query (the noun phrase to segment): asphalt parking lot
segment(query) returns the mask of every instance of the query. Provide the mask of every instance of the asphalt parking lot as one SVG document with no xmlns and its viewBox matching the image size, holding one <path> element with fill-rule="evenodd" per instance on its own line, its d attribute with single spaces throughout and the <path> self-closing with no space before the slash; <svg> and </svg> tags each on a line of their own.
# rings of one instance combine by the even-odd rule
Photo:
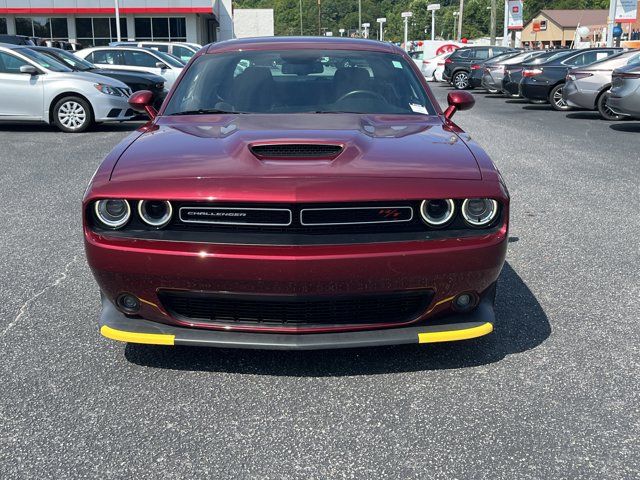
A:
<svg viewBox="0 0 640 480">
<path fill-rule="evenodd" d="M 43 126 L 0 126 L 1 217 L 0 284 L 0 479 L 138 478 L 274 478 L 619 479 L 640 477 L 640 308 L 640 214 L 640 162 L 640 122 L 603 122 L 592 112 L 554 112 L 549 107 L 477 93 L 477 107 L 454 118 L 485 147 L 503 173 L 512 194 L 510 245 L 497 299 L 498 328 L 492 336 L 455 344 L 321 352 L 264 352 L 128 345 L 108 341 L 98 335 L 99 295 L 83 255 L 80 212 L 83 190 L 103 156 L 137 124 L 103 126 L 85 134 L 64 134 Z M 443 105 L 448 88 L 433 87 Z"/>
</svg>

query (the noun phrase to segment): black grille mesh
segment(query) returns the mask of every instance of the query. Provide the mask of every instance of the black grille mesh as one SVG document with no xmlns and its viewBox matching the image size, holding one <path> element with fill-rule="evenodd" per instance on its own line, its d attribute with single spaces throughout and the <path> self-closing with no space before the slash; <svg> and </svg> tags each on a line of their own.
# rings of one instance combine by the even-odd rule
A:
<svg viewBox="0 0 640 480">
<path fill-rule="evenodd" d="M 427 290 L 419 290 L 376 294 L 345 295 L 333 296 L 296 296 L 215 294 L 196 292 L 161 291 L 159 295 L 162 303 L 169 313 L 180 319 L 237 325 L 294 326 L 320 326 L 389 323 L 402 323 L 416 318 L 427 309 L 432 297 L 432 292 Z"/>
<path fill-rule="evenodd" d="M 253 154 L 261 158 L 320 158 L 335 157 L 342 151 L 342 147 L 338 145 L 316 144 L 274 144 L 272 145 L 258 145 L 249 147 Z"/>
</svg>

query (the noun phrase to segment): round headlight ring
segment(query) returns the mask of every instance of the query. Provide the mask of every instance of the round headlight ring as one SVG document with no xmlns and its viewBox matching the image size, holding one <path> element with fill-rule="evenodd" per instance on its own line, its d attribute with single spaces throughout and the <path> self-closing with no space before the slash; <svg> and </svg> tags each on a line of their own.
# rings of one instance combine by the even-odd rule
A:
<svg viewBox="0 0 640 480">
<path fill-rule="evenodd" d="M 448 223 L 452 219 L 455 214 L 455 202 L 451 199 L 431 199 L 429 200 L 423 200 L 420 205 L 420 213 L 423 220 L 427 225 L 435 227 L 440 227 Z M 441 218 L 434 218 L 429 215 L 427 209 L 429 205 L 429 202 L 434 202 L 437 201 L 442 201 L 446 202 L 447 206 L 447 210 L 445 215 Z"/>
<path fill-rule="evenodd" d="M 472 198 L 464 200 L 461 209 L 462 215 L 466 223 L 474 227 L 483 227 L 491 224 L 498 214 L 498 203 L 496 200 L 485 198 Z M 484 202 L 484 212 L 481 214 L 472 214 L 469 210 L 471 202 L 480 201 Z"/>
<path fill-rule="evenodd" d="M 138 203 L 138 213 L 143 222 L 150 226 L 157 228 L 161 228 L 168 224 L 172 218 L 173 212 L 172 206 L 170 202 L 166 200 L 140 200 Z M 150 217 L 145 209 L 148 203 L 160 203 L 164 205 L 165 211 L 161 217 L 157 218 Z"/>
<path fill-rule="evenodd" d="M 95 202 L 94 207 L 94 211 L 98 221 L 108 228 L 115 229 L 121 228 L 128 222 L 131 215 L 131 209 L 127 200 L 123 199 L 103 199 Z M 120 216 L 109 212 L 109 206 L 113 207 L 113 202 L 122 202 L 120 205 L 124 207 Z"/>
</svg>

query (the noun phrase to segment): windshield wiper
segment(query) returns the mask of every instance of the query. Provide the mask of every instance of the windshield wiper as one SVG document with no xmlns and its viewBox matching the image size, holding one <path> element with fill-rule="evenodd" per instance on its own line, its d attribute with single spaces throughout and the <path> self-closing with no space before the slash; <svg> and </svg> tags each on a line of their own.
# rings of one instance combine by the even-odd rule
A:
<svg viewBox="0 0 640 480">
<path fill-rule="evenodd" d="M 218 109 L 199 109 L 195 110 L 190 110 L 169 114 L 170 116 L 187 115 L 193 115 L 214 114 L 241 114 L 246 112 L 239 112 L 229 111 Z"/>
</svg>

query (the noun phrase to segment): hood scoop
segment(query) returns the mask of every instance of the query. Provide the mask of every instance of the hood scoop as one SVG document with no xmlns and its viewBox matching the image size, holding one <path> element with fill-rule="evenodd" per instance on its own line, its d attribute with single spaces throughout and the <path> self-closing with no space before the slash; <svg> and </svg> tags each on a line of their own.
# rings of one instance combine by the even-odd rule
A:
<svg viewBox="0 0 640 480">
<path fill-rule="evenodd" d="M 271 143 L 267 144 L 253 144 L 249 146 L 250 151 L 260 160 L 298 160 L 302 159 L 323 160 L 331 160 L 337 157 L 343 150 L 343 146 L 335 144 L 301 143 Z"/>
</svg>

